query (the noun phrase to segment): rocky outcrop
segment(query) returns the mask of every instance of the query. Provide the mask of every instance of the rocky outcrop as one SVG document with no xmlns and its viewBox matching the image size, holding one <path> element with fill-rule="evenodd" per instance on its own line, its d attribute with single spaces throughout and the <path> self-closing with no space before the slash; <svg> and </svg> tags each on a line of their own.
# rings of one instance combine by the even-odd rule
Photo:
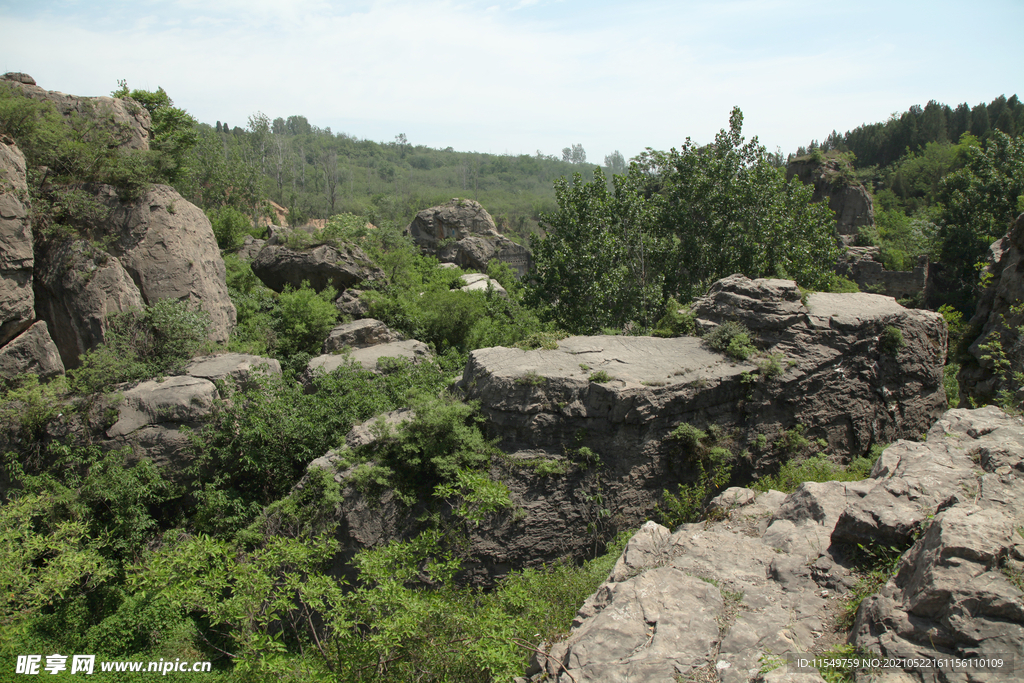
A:
<svg viewBox="0 0 1024 683">
<path fill-rule="evenodd" d="M 130 274 L 123 268 L 119 259 L 95 247 L 86 240 L 69 240 L 45 249 L 38 261 L 35 274 L 36 307 L 40 317 L 48 322 L 65 367 L 74 368 L 80 366 L 80 355 L 104 342 L 109 315 L 145 306 L 145 302 Z"/>
<path fill-rule="evenodd" d="M 735 455 L 734 474 L 752 476 L 789 456 L 775 443 L 802 424 L 806 438 L 825 440 L 836 452 L 860 454 L 874 444 L 923 434 L 946 406 L 941 380 L 946 340 L 945 324 L 937 314 L 901 308 L 892 298 L 866 294 L 811 294 L 804 305 L 795 283 L 777 280 L 751 280 L 738 276 L 721 281 L 693 309 L 703 327 L 737 319 L 750 326 L 763 354 L 740 363 L 708 348 L 699 338 L 576 337 L 560 340 L 555 350 L 481 349 L 472 352 L 460 383 L 468 400 L 478 401 L 490 436 L 497 437 L 504 455 L 493 462 L 490 476 L 508 486 L 516 512 L 467 530 L 474 559 L 465 565 L 468 578 L 484 581 L 513 567 L 531 566 L 567 555 L 580 557 L 621 529 L 637 526 L 650 516 L 665 490 L 694 480 L 696 467 L 679 441 L 669 435 L 683 423 L 721 434 Z M 904 341 L 901 348 L 879 348 L 879 337 L 888 326 L 898 329 Z M 350 538 L 365 537 L 351 521 Z M 387 523 L 404 529 L 401 519 Z"/>
<path fill-rule="evenodd" d="M 45 322 L 39 321 L 30 326 L 27 330 L 0 349 L 0 380 L 14 378 L 21 374 L 28 373 L 37 375 L 42 382 L 64 374 L 65 369 L 58 351 L 48 332 Z"/>
<path fill-rule="evenodd" d="M 905 548 L 896 573 L 880 591 L 862 602 L 848 643 L 883 657 L 930 659 L 1012 657 L 1018 662 L 1024 651 L 1022 512 L 1014 502 L 1024 493 L 1024 422 L 994 408 L 950 411 L 932 427 L 925 442 L 898 442 L 885 451 L 868 480 L 852 483 L 804 484 L 790 496 L 732 488 L 716 499 L 719 520 L 682 526 L 674 532 L 648 521 L 630 541 L 606 582 L 583 604 L 568 640 L 543 645 L 528 675 L 535 681 L 583 682 L 692 679 L 739 683 L 764 680 L 822 680 L 815 671 L 798 668 L 790 655 L 820 652 L 834 642 L 835 616 L 856 579 L 848 565 L 857 542 L 873 550 L 894 542 Z M 975 676 L 947 665 L 936 671 L 906 666 L 885 671 L 895 681 L 1003 680 L 1007 672 Z"/>
<path fill-rule="evenodd" d="M 347 347 L 354 349 L 359 349 L 403 340 L 403 336 L 393 331 L 382 322 L 373 318 L 369 318 L 341 324 L 332 329 L 324 343 L 323 352 L 329 354 L 340 351 Z"/>
<path fill-rule="evenodd" d="M 181 475 L 190 462 L 191 454 L 189 436 L 181 431 L 181 426 L 196 430 L 210 415 L 218 392 L 212 381 L 189 376 L 177 376 L 159 380 L 145 381 L 125 391 L 118 409 L 118 419 L 106 432 L 110 445 L 130 447 L 134 458 L 147 458 L 173 475 Z"/>
<path fill-rule="evenodd" d="M 231 379 L 240 389 L 246 389 L 254 385 L 258 376 L 281 375 L 282 371 L 280 363 L 277 359 L 260 357 L 248 354 L 236 353 L 224 353 L 211 356 L 196 358 L 184 369 L 187 375 L 216 382 Z"/>
<path fill-rule="evenodd" d="M 256 257 L 265 245 L 267 241 L 262 239 L 255 238 L 250 235 L 246 235 L 243 242 L 242 246 L 237 250 L 235 254 L 240 260 L 251 261 Z"/>
<path fill-rule="evenodd" d="M 311 359 L 303 376 L 303 383 L 308 387 L 314 374 L 318 372 L 329 373 L 349 363 L 358 364 L 364 368 L 376 372 L 383 371 L 381 359 L 388 358 L 407 359 L 415 363 L 431 357 L 430 349 L 423 343 L 416 340 L 403 340 L 354 349 L 347 353 L 324 354 Z"/>
<path fill-rule="evenodd" d="M 137 286 L 146 304 L 167 298 L 193 302 L 210 315 L 211 325 L 210 339 L 219 342 L 226 341 L 236 322 L 236 312 L 227 291 L 225 267 L 209 220 L 199 208 L 182 198 L 172 187 L 154 184 L 140 199 L 130 202 L 121 202 L 113 188 L 102 187 L 98 197 L 110 208 L 110 218 L 104 223 L 107 229 L 116 239 L 110 248 Z"/>
<path fill-rule="evenodd" d="M 346 289 L 335 301 L 335 305 L 341 314 L 353 318 L 360 318 L 369 314 L 369 305 L 360 297 L 364 290 L 354 289 Z"/>
<path fill-rule="evenodd" d="M 529 250 L 500 234 L 490 214 L 476 201 L 455 198 L 447 203 L 420 211 L 410 224 L 406 231 L 425 252 L 435 255 L 442 261 L 456 264 L 463 268 L 486 271 L 487 264 L 493 257 L 505 262 L 521 276 L 533 265 Z"/>
<path fill-rule="evenodd" d="M 27 329 L 35 320 L 32 284 L 32 273 L 34 264 L 33 237 L 29 218 L 25 158 L 10 138 L 3 136 L 0 140 L 0 346 L 13 339 Z"/>
<path fill-rule="evenodd" d="M 1024 323 L 1024 312 L 1014 309 L 1024 301 L 1024 213 L 1016 218 L 1007 234 L 991 246 L 987 272 L 991 275 L 990 284 L 980 293 L 976 311 L 970 322 L 970 329 L 978 334 L 969 346 L 970 362 L 964 363 L 958 376 L 961 395 L 972 398 L 981 403 L 993 400 L 999 392 L 1005 390 L 1016 393 L 1015 399 L 1018 403 L 1024 399 L 1024 392 L 1002 373 L 995 370 L 993 359 L 984 357 L 993 354 L 981 346 L 997 341 L 1008 359 L 1019 364 L 1024 357 L 1024 342 L 1016 329 Z"/>
<path fill-rule="evenodd" d="M 477 273 L 470 273 L 460 276 L 460 280 L 465 284 L 459 289 L 466 292 L 477 291 L 486 292 L 489 288 L 501 296 L 507 298 L 507 292 L 498 281 L 483 274 Z"/>
<path fill-rule="evenodd" d="M 837 265 L 836 273 L 854 281 L 862 291 L 881 294 L 899 299 L 916 297 L 921 301 L 927 289 L 930 267 L 927 255 L 920 256 L 916 267 L 910 271 L 892 271 L 886 270 L 881 260 L 879 247 L 848 247 L 844 256 Z"/>
<path fill-rule="evenodd" d="M 874 226 L 873 204 L 870 196 L 861 184 L 849 179 L 840 160 L 826 157 L 820 162 L 808 157 L 795 159 L 788 164 L 786 171 L 787 179 L 797 177 L 804 185 L 814 185 L 813 201 L 818 202 L 826 201 L 836 215 L 837 233 L 847 245 L 852 244 L 862 226 Z"/>
<path fill-rule="evenodd" d="M 27 97 L 52 105 L 58 113 L 67 118 L 84 118 L 105 125 L 121 142 L 122 147 L 135 150 L 148 150 L 152 134 L 152 127 L 150 114 L 145 108 L 130 98 L 122 99 L 103 96 L 95 97 L 84 97 L 69 95 L 55 91 L 48 91 L 36 85 L 34 80 L 26 74 L 8 73 L 3 76 L 3 82 Z"/>
<path fill-rule="evenodd" d="M 251 264 L 254 273 L 271 289 L 281 293 L 287 285 L 298 290 L 306 281 L 313 290 L 319 291 L 332 286 L 337 292 L 382 278 L 383 274 L 357 246 L 345 245 L 338 248 L 327 244 L 322 244 L 306 249 L 293 249 L 280 244 L 274 244 L 272 239 L 259 253 Z"/>
</svg>

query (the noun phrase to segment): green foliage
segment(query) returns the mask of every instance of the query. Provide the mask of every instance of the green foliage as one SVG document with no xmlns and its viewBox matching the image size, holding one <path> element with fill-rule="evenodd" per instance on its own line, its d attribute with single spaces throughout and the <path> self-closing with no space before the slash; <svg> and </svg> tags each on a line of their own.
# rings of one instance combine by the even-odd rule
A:
<svg viewBox="0 0 1024 683">
<path fill-rule="evenodd" d="M 526 350 L 542 349 L 549 350 L 554 350 L 558 348 L 558 341 L 565 338 L 566 334 L 558 332 L 536 332 L 527 336 L 516 343 L 514 347 Z"/>
<path fill-rule="evenodd" d="M 768 380 L 775 379 L 783 374 L 783 368 L 780 361 L 784 359 L 782 354 L 770 354 L 764 359 L 758 362 L 758 369 L 761 377 Z"/>
<path fill-rule="evenodd" d="M 241 246 L 246 235 L 252 231 L 252 223 L 248 216 L 232 206 L 223 206 L 218 208 L 209 209 L 206 213 L 210 220 L 219 248 L 226 250 L 235 250 Z"/>
<path fill-rule="evenodd" d="M 657 322 L 653 331 L 653 336 L 666 337 L 692 336 L 696 334 L 695 314 L 690 312 L 688 308 L 679 303 L 675 298 L 670 297 L 666 303 L 664 316 Z"/>
<path fill-rule="evenodd" d="M 773 445 L 777 450 L 791 455 L 796 454 L 806 449 L 810 446 L 810 442 L 804 435 L 805 425 L 797 424 L 792 428 L 783 432 Z"/>
<path fill-rule="evenodd" d="M 694 478 L 694 482 L 679 484 L 675 493 L 664 489 L 661 502 L 657 506 L 657 514 L 662 523 L 672 529 L 680 524 L 698 521 L 704 513 L 708 501 L 728 482 L 731 475 L 733 455 L 726 447 L 716 445 L 723 435 L 717 425 L 712 425 L 705 431 L 687 423 L 680 423 L 667 437 L 666 441 L 675 441 L 681 445 L 679 452 L 680 465 L 686 473 Z"/>
<path fill-rule="evenodd" d="M 868 476 L 874 461 L 869 458 L 856 458 L 849 466 L 844 467 L 831 461 L 826 457 L 819 455 L 800 460 L 795 459 L 785 462 L 776 474 L 759 479 L 751 486 L 759 491 L 777 490 L 787 493 L 794 492 L 803 482 L 850 481 L 860 481 Z"/>
<path fill-rule="evenodd" d="M 546 383 L 548 379 L 531 370 L 514 379 L 516 384 L 528 386 L 540 386 Z"/>
<path fill-rule="evenodd" d="M 902 331 L 898 328 L 893 326 L 886 326 L 883 330 L 879 337 L 878 346 L 880 352 L 887 355 L 896 356 L 906 345 Z"/>
<path fill-rule="evenodd" d="M 713 350 L 720 352 L 738 361 L 743 361 L 756 352 L 756 348 L 752 345 L 749 331 L 740 323 L 733 321 L 728 321 L 715 328 L 703 337 L 704 343 Z"/>
<path fill-rule="evenodd" d="M 614 378 L 604 370 L 596 371 L 589 376 L 589 381 L 597 383 L 605 383 L 610 381 Z"/>
<path fill-rule="evenodd" d="M 532 300 L 549 306 L 548 315 L 561 327 L 575 333 L 589 333 L 606 327 L 623 328 L 629 321 L 649 330 L 669 297 L 688 302 L 718 278 L 740 272 L 752 277 L 787 276 L 814 287 L 827 277 L 837 254 L 828 207 L 810 202 L 812 190 L 795 180 L 788 182 L 756 140 L 745 144 L 741 135 L 742 113 L 735 108 L 730 118 L 730 131 L 721 131 L 711 145 L 699 146 L 688 139 L 680 151 L 643 153 L 631 166 L 626 176 L 615 176 L 611 193 L 598 170 L 592 183 L 585 183 L 580 175 L 555 183 L 559 212 L 544 217 L 545 238 L 533 243 L 537 269 L 531 291 Z"/>
<path fill-rule="evenodd" d="M 151 118 L 153 138 L 150 142 L 150 148 L 158 153 L 155 160 L 156 170 L 167 183 L 174 184 L 185 172 L 186 157 L 198 140 L 197 121 L 184 110 L 173 106 L 173 101 L 161 87 L 155 92 L 136 89 L 129 92 L 126 82 L 121 79 L 118 90 L 112 92 L 113 97 L 128 98 L 141 105 L 149 112 Z"/>
<path fill-rule="evenodd" d="M 182 374 L 186 364 L 209 343 L 210 318 L 208 314 L 184 300 L 162 299 L 143 309 L 131 309 L 110 314 L 104 343 L 81 356 L 81 366 L 69 373 L 69 382 L 72 389 L 80 393 L 92 393 L 106 390 L 110 385 L 120 382 L 143 380 L 157 376 Z"/>
<path fill-rule="evenodd" d="M 315 354 L 319 352 L 328 334 L 337 322 L 338 311 L 334 304 L 336 292 L 333 287 L 327 287 L 318 292 L 309 287 L 309 283 L 304 281 L 300 289 L 296 290 L 287 285 L 278 297 L 277 304 L 271 313 L 272 319 L 272 327 L 276 336 L 276 351 L 285 357 L 300 353 Z"/>
</svg>

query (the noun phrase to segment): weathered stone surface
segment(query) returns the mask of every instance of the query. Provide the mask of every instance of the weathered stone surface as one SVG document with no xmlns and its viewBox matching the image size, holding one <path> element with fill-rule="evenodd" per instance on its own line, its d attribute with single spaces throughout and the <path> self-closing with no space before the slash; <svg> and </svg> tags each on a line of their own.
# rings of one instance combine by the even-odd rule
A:
<svg viewBox="0 0 1024 683">
<path fill-rule="evenodd" d="M 393 431 L 401 425 L 411 420 L 416 416 L 412 409 L 399 409 L 382 414 L 353 427 L 346 436 L 345 445 L 349 448 L 356 448 L 365 446 L 377 440 L 377 434 L 382 427 Z"/>
<path fill-rule="evenodd" d="M 317 371 L 328 373 L 350 362 L 357 363 L 370 370 L 379 371 L 380 367 L 379 361 L 383 358 L 403 358 L 416 362 L 427 358 L 431 355 L 428 346 L 416 340 L 405 340 L 392 342 L 368 347 L 355 349 L 346 354 L 325 354 L 314 358 L 309 361 L 304 378 L 304 383 Z"/>
<path fill-rule="evenodd" d="M 1017 503 L 1024 492 L 1024 421 L 993 408 L 949 411 L 931 430 L 925 443 L 898 442 L 884 452 L 868 481 L 848 483 L 805 484 L 787 497 L 775 492 L 757 495 L 746 489 L 729 489 L 718 498 L 721 520 L 681 526 L 675 533 L 648 521 L 630 541 L 606 582 L 583 604 L 568 640 L 542 647 L 548 655 L 535 657 L 529 680 L 541 681 L 546 673 L 557 681 L 670 680 L 683 669 L 714 671 L 721 682 L 822 680 L 815 674 L 788 670 L 785 655 L 820 651 L 819 640 L 831 626 L 831 615 L 857 578 L 844 566 L 850 544 L 867 542 L 876 548 L 899 536 L 907 520 L 884 514 L 875 493 L 883 491 L 933 520 L 904 554 L 897 573 L 878 593 L 862 602 L 849 643 L 883 657 L 960 658 L 1011 656 L 1018 663 L 1024 651 L 1024 594 L 1011 582 L 1024 579 L 1024 538 L 1020 530 L 1024 515 Z M 886 670 L 886 682 L 1008 680 L 1005 674 L 970 675 L 945 668 L 941 671 Z M 665 625 L 677 630 L 688 649 L 656 648 Z M 862 513 L 878 521 L 873 538 L 862 535 L 853 522 Z M 718 620 L 719 636 L 706 640 L 703 619 L 710 614 Z M 778 545 L 779 536 L 821 538 L 824 531 L 824 544 L 796 542 Z M 672 591 L 672 605 L 659 598 L 667 589 Z M 773 662 L 780 667 L 765 675 L 763 666 Z M 680 577 L 704 579 L 704 587 Z"/>
<path fill-rule="evenodd" d="M 148 150 L 152 134 L 151 117 L 146 109 L 130 98 L 122 99 L 104 96 L 94 97 L 85 97 L 69 95 L 55 91 L 48 91 L 36 85 L 34 80 L 26 74 L 8 73 L 3 78 L 3 82 L 14 88 L 24 96 L 53 105 L 58 113 L 68 118 L 77 117 L 88 119 L 107 125 L 112 133 L 119 136 L 124 136 L 122 146 L 129 149 Z"/>
<path fill-rule="evenodd" d="M 212 356 L 196 358 L 185 368 L 185 374 L 212 381 L 225 380 L 230 377 L 242 389 L 252 386 L 253 375 L 275 375 L 280 376 L 282 372 L 280 362 L 276 359 L 238 353 L 225 353 Z"/>
<path fill-rule="evenodd" d="M 214 401 L 218 395 L 215 385 L 210 380 L 188 376 L 178 376 L 159 380 L 146 381 L 124 392 L 116 423 L 107 430 L 106 435 L 114 445 L 130 445 L 136 457 L 144 457 L 174 473 L 180 473 L 187 467 L 189 438 L 178 430 L 183 426 L 198 428 L 211 413 Z"/>
<path fill-rule="evenodd" d="M 364 282 L 371 282 L 382 277 L 382 273 L 358 247 L 347 245 L 341 250 L 325 243 L 306 249 L 292 249 L 284 245 L 276 244 L 271 240 L 258 254 L 252 264 L 253 272 L 270 288 L 279 292 L 287 286 L 297 289 L 306 281 L 316 292 L 331 287 L 340 292 L 351 287 L 355 287 Z"/>
<path fill-rule="evenodd" d="M 787 166 L 787 180 L 795 176 L 803 183 L 814 187 L 813 202 L 827 201 L 829 208 L 835 212 L 837 223 L 837 234 L 848 244 L 852 243 L 861 227 L 874 225 L 873 203 L 870 196 L 862 185 L 846 178 L 841 169 L 841 165 L 836 159 L 826 159 L 822 164 L 810 158 L 792 160 Z"/>
<path fill-rule="evenodd" d="M 335 306 L 342 314 L 357 319 L 368 315 L 369 311 L 369 307 L 367 303 L 361 299 L 362 290 L 356 289 L 346 289 L 335 301 Z"/>
<path fill-rule="evenodd" d="M 1015 357 L 1019 352 L 1020 339 L 1015 330 L 1024 322 L 1024 313 L 1011 310 L 1024 300 L 1024 213 L 1015 220 L 1007 234 L 991 246 L 988 270 L 992 277 L 989 285 L 980 294 L 975 314 L 970 321 L 971 330 L 981 330 L 969 346 L 970 362 L 963 363 L 958 378 L 961 396 L 973 398 L 980 402 L 990 401 L 1002 390 L 1017 391 L 1016 401 L 1024 400 L 1024 392 L 994 370 L 993 360 L 982 357 L 990 354 L 981 347 L 993 340 L 999 340 L 1007 357 Z"/>
<path fill-rule="evenodd" d="M 80 366 L 80 355 L 104 342 L 110 314 L 144 306 L 145 302 L 134 281 L 118 259 L 96 248 L 84 240 L 69 240 L 62 243 L 51 245 L 38 259 L 35 276 L 36 308 L 39 315 L 48 325 L 66 368 L 74 368 Z"/>
<path fill-rule="evenodd" d="M 343 323 L 332 329 L 324 343 L 323 352 L 327 354 L 341 350 L 347 346 L 353 349 L 357 349 L 404 340 L 402 335 L 391 330 L 381 321 L 371 318 L 367 318 L 349 323 Z"/>
<path fill-rule="evenodd" d="M 0 139 L 0 347 L 29 328 L 35 319 L 32 274 L 34 262 L 33 237 L 29 218 L 25 158 L 11 138 L 3 135 Z"/>
<path fill-rule="evenodd" d="M 909 271 L 889 271 L 883 266 L 879 246 L 870 247 L 849 247 L 837 265 L 836 272 L 854 281 L 862 291 L 877 293 L 901 299 L 909 297 L 917 297 L 921 301 L 929 285 L 930 264 L 927 255 L 918 256 L 916 267 Z"/>
<path fill-rule="evenodd" d="M 408 227 L 406 231 L 425 252 L 438 256 L 441 261 L 456 264 L 463 268 L 486 270 L 487 264 L 493 257 L 506 263 L 521 276 L 531 266 L 531 256 L 528 249 L 513 242 L 499 233 L 491 216 L 478 202 L 455 198 L 445 204 L 420 211 Z"/>
<path fill-rule="evenodd" d="M 44 381 L 63 374 L 65 369 L 56 346 L 51 339 L 45 322 L 39 321 L 32 325 L 27 330 L 0 349 L 0 380 L 11 379 L 23 373 L 32 373 Z"/>
<path fill-rule="evenodd" d="M 100 197 L 111 209 L 107 230 L 117 237 L 110 250 L 134 281 L 147 305 L 163 299 L 186 300 L 199 306 L 210 315 L 212 341 L 226 341 L 236 322 L 236 312 L 227 292 L 225 267 L 209 220 L 199 208 L 182 198 L 172 187 L 154 184 L 139 200 L 125 203 L 119 200 L 113 188 L 104 187 L 99 190 Z"/>
<path fill-rule="evenodd" d="M 254 238 L 250 235 L 246 235 L 243 244 L 235 253 L 236 257 L 245 261 L 253 261 L 267 242 L 266 240 Z"/>
<path fill-rule="evenodd" d="M 464 284 L 460 289 L 467 292 L 474 291 L 481 291 L 485 292 L 489 289 L 493 289 L 498 295 L 507 298 L 507 292 L 498 281 L 491 278 L 486 275 L 478 273 L 463 274 L 460 278 Z"/>
</svg>

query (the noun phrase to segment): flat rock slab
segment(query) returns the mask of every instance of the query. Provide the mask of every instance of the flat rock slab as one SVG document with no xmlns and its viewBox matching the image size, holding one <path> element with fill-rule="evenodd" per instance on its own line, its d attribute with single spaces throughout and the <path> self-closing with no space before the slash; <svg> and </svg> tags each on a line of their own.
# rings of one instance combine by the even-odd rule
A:
<svg viewBox="0 0 1024 683">
<path fill-rule="evenodd" d="M 329 373 L 350 362 L 357 363 L 363 367 L 372 371 L 379 371 L 381 358 L 403 358 L 416 362 L 427 359 L 431 356 L 429 349 L 425 344 L 416 340 L 408 340 L 387 343 L 354 350 L 347 354 L 325 354 L 314 358 L 308 362 L 306 374 L 311 376 L 313 372 L 318 371 Z"/>
<path fill-rule="evenodd" d="M 338 325 L 331 330 L 322 348 L 325 354 L 341 351 L 345 346 L 355 349 L 369 347 L 403 340 L 402 335 L 393 331 L 382 322 L 372 318 L 366 318 Z"/>
<path fill-rule="evenodd" d="M 215 385 L 208 380 L 189 376 L 175 376 L 162 381 L 154 380 L 143 382 L 123 393 L 123 403 L 119 410 L 119 419 L 107 432 L 108 437 L 113 438 L 127 435 L 142 427 L 164 423 L 184 424 L 198 422 L 208 416 L 218 395 Z"/>
<path fill-rule="evenodd" d="M 280 362 L 276 359 L 238 353 L 227 353 L 208 357 L 196 358 L 187 367 L 185 371 L 187 375 L 214 381 L 232 378 L 239 386 L 244 387 L 251 384 L 251 378 L 255 374 L 280 376 L 282 372 Z"/>
</svg>

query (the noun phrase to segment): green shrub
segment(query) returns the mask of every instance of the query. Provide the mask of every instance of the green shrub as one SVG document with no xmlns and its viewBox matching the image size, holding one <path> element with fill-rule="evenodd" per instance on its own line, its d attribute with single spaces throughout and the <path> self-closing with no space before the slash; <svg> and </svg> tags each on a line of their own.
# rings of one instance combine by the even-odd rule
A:
<svg viewBox="0 0 1024 683">
<path fill-rule="evenodd" d="M 903 334 L 901 330 L 894 326 L 886 326 L 879 337 L 878 343 L 878 347 L 881 353 L 888 355 L 895 356 L 906 346 Z"/>
<path fill-rule="evenodd" d="M 309 354 L 318 354 L 328 334 L 337 322 L 338 311 L 334 304 L 336 293 L 333 287 L 328 287 L 319 292 L 310 288 L 308 282 L 303 282 L 301 288 L 296 290 L 287 285 L 278 298 L 277 304 L 271 313 L 273 329 L 276 335 L 276 351 L 286 357 L 302 352 Z"/>
<path fill-rule="evenodd" d="M 761 377 L 770 380 L 778 377 L 783 374 L 783 369 L 780 360 L 784 357 L 780 354 L 770 354 L 768 357 L 758 363 L 758 369 Z"/>
<path fill-rule="evenodd" d="M 589 376 L 589 381 L 597 383 L 605 383 L 615 379 L 609 374 L 605 370 L 596 371 Z"/>
<path fill-rule="evenodd" d="M 515 379 L 515 384 L 530 386 L 539 386 L 546 383 L 547 379 L 534 371 L 530 370 Z"/>
<path fill-rule="evenodd" d="M 696 334 L 695 315 L 686 307 L 681 304 L 675 299 L 670 297 L 666 303 L 663 317 L 656 324 L 652 336 L 665 337 L 692 336 Z"/>
<path fill-rule="evenodd" d="M 749 331 L 740 323 L 733 321 L 728 321 L 711 330 L 703 339 L 705 344 L 712 349 L 739 361 L 744 361 L 757 350 L 752 345 Z"/>
<path fill-rule="evenodd" d="M 210 220 L 213 231 L 219 247 L 225 250 L 234 250 L 239 248 L 242 244 L 246 235 L 252 231 L 252 222 L 249 216 L 231 206 L 223 206 L 223 207 L 207 210 L 206 214 Z"/>
<path fill-rule="evenodd" d="M 210 319 L 208 314 L 185 301 L 163 299 L 143 309 L 132 309 L 110 315 L 104 343 L 82 355 L 81 366 L 69 373 L 71 389 L 81 393 L 99 392 L 116 383 L 146 379 L 160 375 L 180 375 L 187 364 L 198 352 L 209 344 Z"/>
</svg>

